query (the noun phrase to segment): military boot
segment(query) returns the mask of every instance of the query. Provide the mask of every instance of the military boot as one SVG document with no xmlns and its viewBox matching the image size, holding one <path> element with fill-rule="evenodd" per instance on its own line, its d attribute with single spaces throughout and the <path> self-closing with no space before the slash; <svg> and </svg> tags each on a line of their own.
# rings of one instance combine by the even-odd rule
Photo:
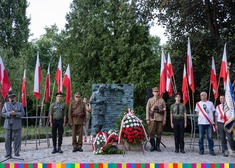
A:
<svg viewBox="0 0 235 168">
<path fill-rule="evenodd" d="M 151 138 L 150 140 L 151 146 L 150 152 L 151 150 L 151 152 L 155 150 L 155 138 Z"/>
<path fill-rule="evenodd" d="M 58 153 L 63 153 L 62 149 L 61 151 L 61 146 L 58 146 Z"/>
<path fill-rule="evenodd" d="M 158 138 L 157 136 L 156 141 L 156 151 L 161 152 L 160 147 L 161 138 Z"/>
<path fill-rule="evenodd" d="M 54 154 L 57 152 L 56 147 L 53 147 L 53 149 L 51 153 Z"/>
</svg>

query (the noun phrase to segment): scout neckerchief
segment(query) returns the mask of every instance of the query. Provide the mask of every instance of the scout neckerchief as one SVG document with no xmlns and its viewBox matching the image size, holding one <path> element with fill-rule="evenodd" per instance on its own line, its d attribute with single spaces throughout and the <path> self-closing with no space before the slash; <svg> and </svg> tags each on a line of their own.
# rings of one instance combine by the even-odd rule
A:
<svg viewBox="0 0 235 168">
<path fill-rule="evenodd" d="M 213 129 L 213 132 L 215 132 L 215 128 L 211 121 L 208 117 L 204 110 L 205 109 L 202 109 L 199 103 L 196 103 L 198 106 L 200 110 L 208 122 L 209 122 Z"/>
<path fill-rule="evenodd" d="M 225 113 L 223 115 L 220 104 L 218 107 L 220 114 L 220 119 L 222 120 L 223 118 L 224 122 L 224 123 L 228 121 L 227 117 Z M 221 103 L 221 105 L 222 105 L 222 104 Z"/>
</svg>

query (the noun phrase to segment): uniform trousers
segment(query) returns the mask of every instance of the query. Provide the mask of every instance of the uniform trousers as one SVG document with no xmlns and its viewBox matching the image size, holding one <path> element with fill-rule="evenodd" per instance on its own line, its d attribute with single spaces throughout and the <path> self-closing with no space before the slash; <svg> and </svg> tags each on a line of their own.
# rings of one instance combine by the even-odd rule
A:
<svg viewBox="0 0 235 168">
<path fill-rule="evenodd" d="M 150 123 L 148 127 L 148 130 L 150 138 L 154 138 L 155 136 L 156 134 L 158 138 L 161 138 L 163 130 L 163 121 L 157 121 L 153 120 L 151 121 L 150 119 Z"/>
<path fill-rule="evenodd" d="M 6 155 L 11 155 L 12 153 L 11 147 L 13 138 L 14 140 L 14 152 L 15 154 L 19 153 L 19 152 L 21 148 L 22 131 L 22 130 L 20 127 L 20 129 L 14 130 L 10 129 L 6 129 L 5 142 Z"/>
<path fill-rule="evenodd" d="M 173 117 L 173 123 L 174 127 L 173 129 L 174 133 L 175 147 L 176 150 L 180 150 L 178 149 L 183 150 L 184 148 L 184 121 L 183 117 L 182 119 L 174 119 Z"/>
<path fill-rule="evenodd" d="M 58 132 L 58 145 L 60 148 L 62 144 L 63 132 L 64 132 L 63 123 L 64 122 L 63 119 L 55 120 L 54 118 L 52 121 L 52 135 L 53 147 L 56 147 L 57 141 L 57 130 Z"/>
<path fill-rule="evenodd" d="M 83 125 L 81 124 L 73 124 L 72 129 L 72 144 L 74 148 L 78 148 L 82 147 L 82 143 L 83 131 Z M 77 137 L 78 135 L 78 139 Z"/>
<path fill-rule="evenodd" d="M 233 138 L 233 133 L 231 133 L 233 132 L 229 133 L 224 130 L 224 123 L 218 122 L 218 130 L 221 142 L 222 148 L 222 152 L 224 152 L 228 150 L 227 142 L 226 137 L 227 135 L 228 140 L 231 150 L 235 151 L 235 142 Z"/>
</svg>

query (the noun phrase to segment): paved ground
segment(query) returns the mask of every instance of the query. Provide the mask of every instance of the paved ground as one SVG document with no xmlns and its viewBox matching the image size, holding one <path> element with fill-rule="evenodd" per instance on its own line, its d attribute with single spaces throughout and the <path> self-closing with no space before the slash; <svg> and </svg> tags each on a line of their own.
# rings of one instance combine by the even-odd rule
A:
<svg viewBox="0 0 235 168">
<path fill-rule="evenodd" d="M 143 154 L 141 150 L 132 151 L 128 151 L 123 155 L 93 155 L 92 150 L 91 144 L 88 143 L 84 144 L 83 148 L 84 152 L 78 152 L 74 153 L 72 152 L 71 137 L 64 137 L 62 149 L 65 152 L 62 154 L 51 154 L 52 147 L 47 148 L 47 144 L 44 140 L 38 147 L 37 151 L 35 141 L 30 141 L 25 145 L 23 141 L 19 159 L 24 159 L 20 160 L 13 158 L 5 161 L 4 155 L 5 155 L 4 143 L 0 143 L 0 161 L 4 163 L 7 162 L 28 162 L 33 163 L 39 162 L 43 163 L 64 162 L 70 163 L 75 162 L 92 163 L 119 163 L 123 162 L 128 163 L 147 163 L 151 162 L 172 163 L 229 163 L 234 163 L 235 158 L 230 155 L 229 157 L 223 157 L 221 152 L 219 149 L 218 143 L 216 140 L 215 143 L 216 144 L 215 149 L 216 156 L 209 155 L 208 149 L 205 150 L 205 154 L 202 156 L 198 154 L 198 146 L 195 146 L 193 152 L 193 147 L 189 145 L 190 139 L 188 138 L 185 139 L 186 144 L 185 148 L 186 154 L 177 153 L 179 154 L 174 153 L 174 142 L 172 136 L 163 136 L 162 141 L 166 146 L 166 149 L 161 145 L 162 152 L 149 152 L 150 145 L 149 142 L 146 146 L 147 151 Z"/>
</svg>

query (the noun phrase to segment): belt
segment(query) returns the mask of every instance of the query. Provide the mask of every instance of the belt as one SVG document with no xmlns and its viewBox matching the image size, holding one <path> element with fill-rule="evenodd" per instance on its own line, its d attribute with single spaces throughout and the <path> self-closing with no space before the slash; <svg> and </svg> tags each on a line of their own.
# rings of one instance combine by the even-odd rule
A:
<svg viewBox="0 0 235 168">
<path fill-rule="evenodd" d="M 177 120 L 181 120 L 185 118 L 181 117 L 173 117 L 173 119 Z"/>
<path fill-rule="evenodd" d="M 56 121 L 63 120 L 63 118 L 59 119 L 56 119 L 54 118 L 52 119 Z"/>
</svg>

